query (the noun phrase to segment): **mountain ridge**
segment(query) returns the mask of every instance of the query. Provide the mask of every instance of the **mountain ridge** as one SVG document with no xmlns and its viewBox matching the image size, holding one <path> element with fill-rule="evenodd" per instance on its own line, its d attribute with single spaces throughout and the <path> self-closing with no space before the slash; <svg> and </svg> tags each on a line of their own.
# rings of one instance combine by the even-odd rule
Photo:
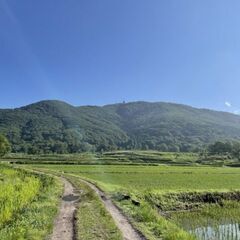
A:
<svg viewBox="0 0 240 240">
<path fill-rule="evenodd" d="M 139 100 L 127 102 L 119 102 L 107 104 L 99 105 L 74 105 L 62 100 L 54 99 L 46 99 L 38 101 L 32 103 L 17 107 L 0 108 L 0 110 L 15 110 L 24 108 L 29 106 L 36 105 L 43 103 L 60 103 L 73 107 L 77 108 L 86 107 L 101 107 L 99 108 L 117 105 L 131 104 L 140 103 L 159 104 L 169 104 L 173 105 L 186 107 L 199 110 L 213 111 L 215 112 L 224 113 L 240 117 L 240 115 L 232 112 L 228 112 L 226 111 L 213 109 L 202 107 L 194 107 L 190 105 L 181 103 L 170 102 L 166 101 L 147 101 Z"/>
<path fill-rule="evenodd" d="M 88 151 L 99 151 L 121 149 L 153 149 L 163 151 L 195 151 L 202 148 L 207 144 L 217 140 L 240 140 L 240 116 L 231 113 L 201 108 L 196 108 L 183 104 L 164 102 L 154 102 L 138 101 L 134 102 L 110 104 L 102 106 L 73 106 L 63 101 L 55 100 L 44 100 L 21 107 L 12 109 L 0 109 L 0 133 L 6 135 L 12 145 L 14 152 L 40 153 L 51 153 L 53 152 L 62 153 Z"/>
</svg>

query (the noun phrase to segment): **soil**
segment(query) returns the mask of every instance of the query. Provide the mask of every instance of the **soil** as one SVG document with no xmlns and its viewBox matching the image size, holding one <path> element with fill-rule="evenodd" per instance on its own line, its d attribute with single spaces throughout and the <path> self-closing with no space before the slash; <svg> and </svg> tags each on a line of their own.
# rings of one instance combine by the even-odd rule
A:
<svg viewBox="0 0 240 240">
<path fill-rule="evenodd" d="M 61 178 L 62 181 L 64 185 L 64 194 L 63 194 L 60 208 L 59 213 L 55 221 L 53 231 L 51 238 L 51 240 L 71 240 L 75 239 L 75 216 L 79 197 L 80 196 L 75 194 L 75 190 L 72 184 L 64 178 Z"/>
<path fill-rule="evenodd" d="M 63 194 L 60 208 L 59 213 L 55 221 L 54 225 L 53 232 L 50 239 L 53 240 L 72 240 L 76 239 L 75 232 L 75 217 L 79 200 L 79 195 L 75 193 L 78 192 L 69 181 L 62 177 L 61 179 L 64 185 L 64 194 Z M 105 207 L 112 217 L 115 223 L 121 232 L 124 240 L 145 240 L 146 238 L 133 227 L 128 220 L 126 216 L 124 216 L 122 212 L 116 207 L 108 196 L 102 191 L 93 184 L 83 180 L 81 180 L 93 189 L 98 195 L 102 201 L 104 203 Z"/>
</svg>

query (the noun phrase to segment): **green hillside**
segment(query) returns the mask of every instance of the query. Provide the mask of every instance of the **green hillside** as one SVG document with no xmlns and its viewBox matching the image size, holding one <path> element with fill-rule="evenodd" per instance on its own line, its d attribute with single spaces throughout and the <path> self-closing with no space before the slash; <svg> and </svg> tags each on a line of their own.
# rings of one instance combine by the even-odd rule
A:
<svg viewBox="0 0 240 240">
<path fill-rule="evenodd" d="M 198 109 L 183 105 L 168 103 L 159 103 L 137 102 L 109 105 L 101 107 L 95 106 L 89 106 L 75 107 L 60 101 L 42 101 L 21 108 L 0 110 L 0 132 L 7 136 L 12 145 L 13 152 L 42 153 L 49 153 L 53 152 L 62 153 L 88 151 L 115 150 L 116 149 L 154 149 L 164 151 L 191 151 L 196 150 L 207 144 L 216 140 L 223 140 L 240 139 L 240 116 L 228 113 L 202 109 Z"/>
</svg>

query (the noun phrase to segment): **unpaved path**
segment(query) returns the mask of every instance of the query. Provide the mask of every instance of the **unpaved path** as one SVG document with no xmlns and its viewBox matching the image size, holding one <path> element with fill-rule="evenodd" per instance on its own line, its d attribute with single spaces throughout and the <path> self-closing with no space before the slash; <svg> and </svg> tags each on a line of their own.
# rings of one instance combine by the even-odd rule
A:
<svg viewBox="0 0 240 240">
<path fill-rule="evenodd" d="M 74 227 L 75 223 L 75 216 L 77 205 L 77 203 L 79 199 L 79 195 L 75 195 L 75 190 L 72 184 L 64 178 L 61 178 L 62 181 L 64 185 L 64 193 L 62 197 L 62 200 L 59 213 L 54 223 L 54 225 L 53 232 L 51 236 L 51 240 L 71 240 L 75 239 L 75 231 Z"/>
<path fill-rule="evenodd" d="M 145 240 L 146 238 L 141 234 L 135 230 L 128 220 L 113 203 L 106 195 L 105 193 L 98 188 L 93 184 L 89 182 L 82 179 L 80 180 L 85 183 L 89 186 L 97 193 L 104 204 L 107 210 L 111 215 L 115 223 L 120 230 L 123 236 L 123 239 L 126 240 Z"/>
</svg>

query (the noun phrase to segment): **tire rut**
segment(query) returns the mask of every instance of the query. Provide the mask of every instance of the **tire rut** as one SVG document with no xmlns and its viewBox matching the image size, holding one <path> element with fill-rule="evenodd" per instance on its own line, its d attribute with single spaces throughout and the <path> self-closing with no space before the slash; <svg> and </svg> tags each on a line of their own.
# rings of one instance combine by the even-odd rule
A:
<svg viewBox="0 0 240 240">
<path fill-rule="evenodd" d="M 102 201 L 105 207 L 112 217 L 115 223 L 121 232 L 124 240 L 146 240 L 146 238 L 138 231 L 132 226 L 127 218 L 118 208 L 107 196 L 106 194 L 93 184 L 89 182 L 82 179 L 80 180 L 85 183 L 95 191 Z"/>
<path fill-rule="evenodd" d="M 62 181 L 64 185 L 64 193 L 62 197 L 61 204 L 58 216 L 55 220 L 54 225 L 53 232 L 50 238 L 52 240 L 71 240 L 76 239 L 75 234 L 75 216 L 77 208 L 77 204 L 79 200 L 79 195 L 75 195 L 75 189 L 71 183 L 67 180 L 65 178 L 61 178 Z"/>
</svg>

